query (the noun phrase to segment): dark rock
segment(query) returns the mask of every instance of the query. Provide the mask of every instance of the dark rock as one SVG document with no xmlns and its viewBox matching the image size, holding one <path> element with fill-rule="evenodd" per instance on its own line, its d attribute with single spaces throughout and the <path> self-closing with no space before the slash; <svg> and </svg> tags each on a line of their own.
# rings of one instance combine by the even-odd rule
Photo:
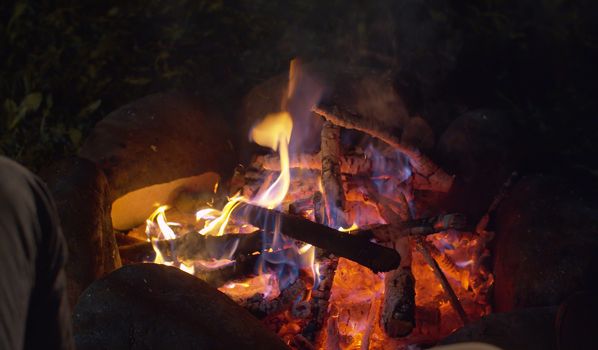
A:
<svg viewBox="0 0 598 350">
<path fill-rule="evenodd" d="M 557 311 L 557 307 L 546 307 L 544 308 L 531 308 L 508 313 L 503 313 L 491 314 L 480 319 L 459 329 L 440 342 L 443 344 L 452 344 L 464 342 L 479 342 L 488 343 L 499 347 L 504 350 L 546 350 L 557 349 L 556 336 L 554 324 Z"/>
<path fill-rule="evenodd" d="M 284 343 L 244 309 L 235 303 L 225 295 L 199 279 L 175 268 L 156 264 L 139 264 L 125 266 L 93 284 L 87 289 L 74 310 L 74 327 L 76 344 L 78 349 L 218 349 L 287 349 Z"/>
<path fill-rule="evenodd" d="M 112 200 L 139 188 L 212 171 L 224 176 L 231 174 L 237 159 L 231 129 L 223 120 L 223 116 L 198 102 L 197 98 L 171 93 L 159 93 L 142 98 L 113 112 L 98 123 L 80 150 L 80 155 L 95 162 L 106 174 L 111 190 Z"/>
<path fill-rule="evenodd" d="M 40 175 L 47 182 L 54 199 L 61 222 L 62 229 L 68 246 L 68 260 L 66 266 L 66 271 L 68 283 L 68 297 L 70 305 L 74 306 L 79 296 L 92 282 L 119 267 L 121 263 L 110 219 L 109 187 L 106 178 L 103 173 L 93 162 L 82 158 L 72 157 L 64 160 L 44 169 Z"/>
<path fill-rule="evenodd" d="M 493 253 L 495 278 L 494 295 L 495 306 L 497 311 L 506 311 L 534 306 L 558 305 L 568 296 L 578 290 L 597 290 L 598 262 L 598 206 L 594 192 L 597 186 L 595 181 L 587 183 L 577 176 L 532 175 L 523 178 L 515 185 L 500 206 L 496 216 L 496 245 Z"/>
<path fill-rule="evenodd" d="M 559 308 L 556 322 L 558 346 L 561 350 L 572 349 L 589 349 L 596 348 L 596 330 L 598 330 L 598 300 L 595 295 L 588 291 L 572 294 Z"/>
<path fill-rule="evenodd" d="M 467 113 L 457 118 L 441 136 L 437 145 L 437 159 L 440 166 L 450 174 L 455 174 L 455 181 L 451 190 L 441 204 L 443 210 L 463 213 L 473 222 L 477 221 L 485 212 L 503 184 L 507 180 L 514 169 L 514 163 L 511 139 L 513 132 L 510 122 L 504 113 L 488 110 L 479 110 Z"/>
</svg>

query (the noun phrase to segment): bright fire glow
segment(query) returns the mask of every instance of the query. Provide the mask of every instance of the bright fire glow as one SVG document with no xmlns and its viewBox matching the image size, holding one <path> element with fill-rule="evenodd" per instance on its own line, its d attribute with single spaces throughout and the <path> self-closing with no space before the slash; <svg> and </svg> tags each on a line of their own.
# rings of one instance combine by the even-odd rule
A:
<svg viewBox="0 0 598 350">
<path fill-rule="evenodd" d="M 432 342 L 443 337 L 462 324 L 448 301 L 442 287 L 419 252 L 413 249 L 412 271 L 416 281 L 416 327 L 408 337 L 390 340 L 379 325 L 381 304 L 384 300 L 384 274 L 375 274 L 367 268 L 345 259 L 340 259 L 333 282 L 329 308 L 333 314 L 330 318 L 340 340 L 339 349 L 388 349 L 403 348 L 409 344 Z M 249 203 L 280 211 L 291 203 L 303 202 L 298 214 L 315 221 L 313 194 L 317 191 L 324 192 L 319 172 L 304 172 L 292 177 L 289 167 L 289 144 L 293 128 L 293 119 L 288 111 L 268 115 L 251 130 L 250 136 L 253 141 L 278 153 L 280 161 L 280 172 L 266 174 L 259 190 L 253 189 L 245 196 L 235 194 L 220 211 L 208 205 L 195 213 L 195 233 L 208 236 L 222 236 L 228 232 L 249 233 L 252 226 L 231 219 L 234 211 L 241 203 Z M 314 295 L 320 281 L 320 264 L 316 259 L 314 246 L 307 244 L 299 246 L 275 230 L 272 241 L 251 254 L 259 257 L 256 276 L 240 281 L 231 281 L 218 288 L 237 301 L 260 295 L 267 300 L 278 296 L 288 282 L 298 278 L 300 269 L 304 279 L 312 270 Z M 426 237 L 436 248 L 432 255 L 444 272 L 471 319 L 476 319 L 490 312 L 486 294 L 493 281 L 493 276 L 480 263 L 483 252 L 480 241 L 471 233 L 444 232 Z M 146 234 L 155 251 L 155 263 L 173 265 L 190 274 L 195 274 L 197 270 L 216 269 L 235 263 L 232 258 L 236 245 L 209 261 L 166 261 L 172 257 L 160 250 L 158 242 L 177 238 L 179 224 L 168 221 L 166 217 L 167 206 L 159 206 L 146 221 Z M 340 232 L 350 232 L 364 226 L 384 222 L 376 207 L 367 197 L 367 189 L 355 184 L 346 197 L 346 222 L 354 222 L 349 228 L 339 227 Z M 377 177 L 375 184 L 388 200 L 398 202 L 395 196 L 411 174 L 411 170 L 401 154 L 394 162 L 370 146 L 365 156 L 373 160 L 372 179 L 377 174 L 389 174 L 387 166 L 406 163 L 400 172 L 405 178 L 393 178 Z M 294 332 L 299 332 L 301 320 L 294 319 L 287 310 L 279 335 L 292 337 Z M 295 90 L 295 73 L 292 68 L 288 90 L 290 96 Z M 323 332 L 324 340 L 328 331 L 326 325 Z M 213 189 L 216 194 L 218 187 L 217 183 Z"/>
<path fill-rule="evenodd" d="M 354 222 L 351 226 L 347 228 L 340 227 L 339 226 L 338 231 L 345 232 L 349 232 L 357 230 L 359 228 L 357 224 Z"/>
<path fill-rule="evenodd" d="M 290 175 L 288 146 L 292 131 L 293 124 L 291 116 L 288 112 L 281 112 L 266 116 L 264 120 L 253 128 L 251 134 L 251 139 L 261 146 L 268 147 L 279 152 L 281 166 L 280 167 L 281 171 L 279 176 L 273 184 L 264 191 L 259 193 L 253 198 L 251 202 L 258 205 L 272 209 L 279 205 L 284 199 L 288 191 L 290 184 Z"/>
</svg>

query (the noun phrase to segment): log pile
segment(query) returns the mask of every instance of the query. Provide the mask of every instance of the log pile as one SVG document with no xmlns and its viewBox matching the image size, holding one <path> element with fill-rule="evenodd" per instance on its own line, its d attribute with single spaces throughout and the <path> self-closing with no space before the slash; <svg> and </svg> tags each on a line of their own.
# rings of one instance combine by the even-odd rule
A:
<svg viewBox="0 0 598 350">
<path fill-rule="evenodd" d="M 358 262 L 376 272 L 386 272 L 384 296 L 380 303 L 380 325 L 389 337 L 405 337 L 415 328 L 415 280 L 411 271 L 411 248 L 415 247 L 427 257 L 426 262 L 430 265 L 456 311 L 465 322 L 466 314 L 425 242 L 425 236 L 451 229 L 465 229 L 465 217 L 459 214 L 445 214 L 427 218 L 414 219 L 411 214 L 413 190 L 424 190 L 448 192 L 454 179 L 413 147 L 402 143 L 400 138 L 375 122 L 335 106 L 321 104 L 313 109 L 314 114 L 325 119 L 321 134 L 320 152 L 313 154 L 300 154 L 290 158 L 290 167 L 302 171 L 310 171 L 312 175 L 295 187 L 292 197 L 298 199 L 289 206 L 289 214 L 243 204 L 236 212 L 236 218 L 257 226 L 262 225 L 264 216 L 274 217 L 269 222 L 277 222 L 282 233 L 297 240 L 312 244 L 317 247 L 320 265 L 320 283 L 312 292 L 312 297 L 309 301 L 309 319 L 295 343 L 302 344 L 317 344 L 317 334 L 322 328 L 326 334 L 327 345 L 339 336 L 334 320 L 328 320 L 328 300 L 339 256 Z M 343 128 L 355 129 L 384 142 L 391 149 L 403 153 L 409 160 L 410 170 L 402 160 L 389 158 L 382 171 L 375 175 L 390 179 L 395 185 L 392 191 L 380 194 L 371 178 L 375 165 L 373 160 L 362 155 L 343 154 L 340 144 L 340 135 Z M 356 202 L 373 205 L 387 224 L 363 228 L 346 233 L 341 233 L 333 228 L 349 226 L 345 216 L 347 204 Z M 263 184 L 265 178 L 263 174 L 280 171 L 280 159 L 276 156 L 265 155 L 256 157 L 246 173 L 246 187 L 248 194 L 257 192 L 256 184 Z M 312 223 L 300 216 L 304 209 L 312 210 Z M 310 178 L 319 178 L 322 184 L 310 183 Z M 261 227 L 265 232 L 274 228 Z"/>
<path fill-rule="evenodd" d="M 311 291 L 303 276 L 284 288 L 275 299 L 267 299 L 261 294 L 236 301 L 259 318 L 271 317 L 287 310 L 297 318 L 305 319 L 293 341 L 300 348 L 321 347 L 320 333 L 325 332 L 326 347 L 339 348 L 338 318 L 332 317 L 329 300 L 339 258 L 345 258 L 367 267 L 376 273 L 384 272 L 384 295 L 377 296 L 375 305 L 380 309 L 379 326 L 390 338 L 405 337 L 415 328 L 415 279 L 412 272 L 412 249 L 416 248 L 433 270 L 450 303 L 465 324 L 467 315 L 442 270 L 442 266 L 448 265 L 426 240 L 426 236 L 451 229 L 465 229 L 465 217 L 459 214 L 444 214 L 426 218 L 414 218 L 414 190 L 449 192 L 454 179 L 414 147 L 401 141 L 401 131 L 393 130 L 379 121 L 359 115 L 334 104 L 323 102 L 313 108 L 312 115 L 324 119 L 319 153 L 291 155 L 290 167 L 298 171 L 308 171 L 310 175 L 299 180 L 288 195 L 293 198 L 286 213 L 283 209 L 269 209 L 244 202 L 240 203 L 231 214 L 232 221 L 246 223 L 259 227 L 259 231 L 247 234 L 226 234 L 222 236 L 202 236 L 192 232 L 170 241 L 146 242 L 134 242 L 119 249 L 123 258 L 132 261 L 153 254 L 156 248 L 167 261 L 217 259 L 213 252 L 219 252 L 235 244 L 237 248 L 231 258 L 235 262 L 214 270 L 196 270 L 196 274 L 215 286 L 253 274 L 253 267 L 272 240 L 275 232 L 316 247 L 316 259 L 319 264 L 318 277 Z M 274 172 L 280 171 L 280 160 L 277 156 L 264 155 L 255 157 L 254 161 L 248 168 L 237 168 L 228 189 L 233 192 L 242 191 L 248 198 L 275 180 Z M 360 154 L 344 154 L 341 145 L 341 134 L 344 129 L 358 130 L 382 143 L 390 152 L 399 153 L 406 158 L 387 158 L 382 171 L 376 168 L 375 160 Z M 355 204 L 375 210 L 386 223 L 345 232 L 338 230 L 351 225 L 347 215 L 349 206 Z M 382 178 L 389 186 L 381 191 L 375 182 Z M 373 330 L 371 326 L 361 348 L 366 348 Z M 277 249 L 297 249 L 299 242 Z M 376 309 L 368 317 L 375 321 Z"/>
</svg>

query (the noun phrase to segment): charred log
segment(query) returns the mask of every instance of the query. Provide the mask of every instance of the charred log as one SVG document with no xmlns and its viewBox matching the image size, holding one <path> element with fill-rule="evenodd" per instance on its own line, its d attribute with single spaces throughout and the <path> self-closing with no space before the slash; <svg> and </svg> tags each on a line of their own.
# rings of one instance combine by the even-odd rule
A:
<svg viewBox="0 0 598 350">
<path fill-rule="evenodd" d="M 396 251 L 371 242 L 368 238 L 344 233 L 334 229 L 308 220 L 301 217 L 289 215 L 278 211 L 264 208 L 246 203 L 239 205 L 232 215 L 236 220 L 243 220 L 254 226 L 260 227 L 267 232 L 272 232 L 277 228 L 284 234 L 294 239 L 302 241 L 323 249 L 337 256 L 349 259 L 371 269 L 375 272 L 382 272 L 391 270 L 399 266 L 401 258 Z"/>
<path fill-rule="evenodd" d="M 402 267 L 386 273 L 384 282 L 385 292 L 381 315 L 381 325 L 387 335 L 391 337 L 401 337 L 406 336 L 411 333 L 415 325 L 415 281 L 410 267 Z"/>
<path fill-rule="evenodd" d="M 323 198 L 322 193 L 318 191 L 314 193 L 312 198 L 314 215 L 314 219 L 316 223 L 322 224 L 326 221 L 324 221 L 325 215 L 325 208 L 322 202 Z"/>
<path fill-rule="evenodd" d="M 299 299 L 306 290 L 306 284 L 301 278 L 297 278 L 294 283 L 291 284 L 283 290 L 280 293 L 276 298 L 269 300 L 263 294 L 259 293 L 249 298 L 236 300 L 243 307 L 256 317 L 260 319 L 280 312 L 291 307 L 292 303 Z"/>
<path fill-rule="evenodd" d="M 324 325 L 328 316 L 329 297 L 330 299 L 332 285 L 338 264 L 338 258 L 331 256 L 319 260 L 319 272 L 320 274 L 318 284 L 312 291 L 310 302 L 309 301 L 311 318 L 304 327 L 302 331 L 302 335 L 311 342 L 316 342 L 318 334 Z"/>
</svg>

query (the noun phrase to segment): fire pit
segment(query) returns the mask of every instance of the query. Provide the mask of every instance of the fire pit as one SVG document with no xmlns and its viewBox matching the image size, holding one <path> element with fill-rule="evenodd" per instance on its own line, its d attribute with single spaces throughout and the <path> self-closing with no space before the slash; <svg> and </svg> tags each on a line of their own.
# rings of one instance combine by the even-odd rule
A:
<svg viewBox="0 0 598 350">
<path fill-rule="evenodd" d="M 489 219 L 509 190 L 516 176 L 506 177 L 481 217 L 467 217 L 459 212 L 447 212 L 431 204 L 430 193 L 449 193 L 455 180 L 414 145 L 426 144 L 412 128 L 426 123 L 398 108 L 396 118 L 385 118 L 370 114 L 373 110 L 333 94 L 298 61 L 293 61 L 278 111 L 265 115 L 248 130 L 251 140 L 264 148 L 256 148 L 248 163 L 235 166 L 240 155 L 233 152 L 235 135 L 215 119 L 207 132 L 205 118 L 192 114 L 195 107 L 173 97 L 148 98 L 147 110 L 127 106 L 115 115 L 130 118 L 129 127 L 121 128 L 113 117 L 101 122 L 81 153 L 96 164 L 107 177 L 112 220 L 120 258 L 125 265 L 146 262 L 171 266 L 207 282 L 255 316 L 292 349 L 392 349 L 435 344 L 454 331 L 492 312 L 489 292 L 495 280 L 488 266 L 488 245 L 494 234 L 488 231 Z M 109 299 L 109 289 L 122 282 L 124 273 L 86 291 L 75 311 L 81 333 L 90 334 L 87 317 L 91 317 L 94 293 Z M 174 289 L 184 285 L 171 281 L 173 274 L 164 272 Z M 135 298 L 135 288 L 126 288 L 131 298 Z M 203 150 L 196 159 L 193 148 Z M 149 118 L 149 126 L 138 115 Z M 170 106 L 178 106 L 178 111 L 169 111 Z M 400 100 L 390 102 L 400 107 Z M 149 140 L 148 135 L 161 135 Z"/>
</svg>

